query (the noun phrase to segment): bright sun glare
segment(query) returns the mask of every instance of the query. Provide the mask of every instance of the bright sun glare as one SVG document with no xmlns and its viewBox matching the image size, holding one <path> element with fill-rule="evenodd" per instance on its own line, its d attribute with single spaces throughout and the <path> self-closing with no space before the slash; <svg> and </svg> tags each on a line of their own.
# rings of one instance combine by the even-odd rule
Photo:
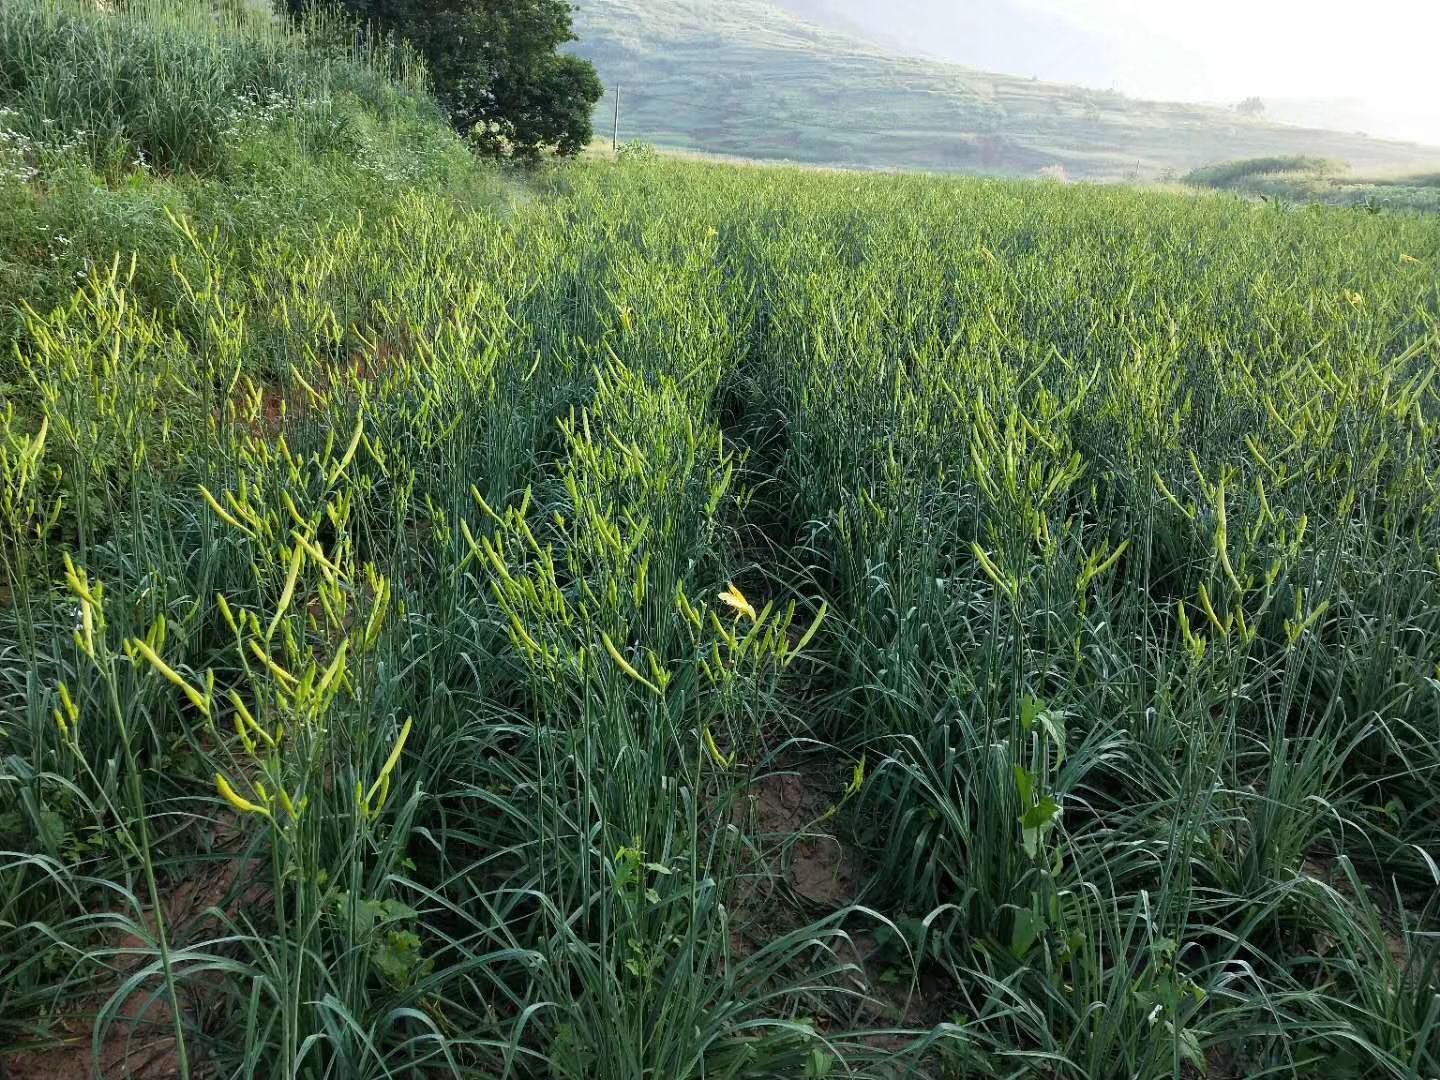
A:
<svg viewBox="0 0 1440 1080">
<path fill-rule="evenodd" d="M 1360 98 L 1393 114 L 1419 137 L 1440 138 L 1440 97 L 1436 93 L 1436 48 L 1440 38 L 1440 4 L 1432 0 L 1374 0 L 1362 6 L 1328 0 L 1209 0 L 1203 5 L 1165 0 L 1024 0 L 1027 6 L 1048 10 L 1090 30 L 1110 36 L 1130 56 L 1129 78 L 1115 80 L 1125 90 L 1155 96 L 1226 100 L 1251 95 L 1303 98 Z"/>
</svg>

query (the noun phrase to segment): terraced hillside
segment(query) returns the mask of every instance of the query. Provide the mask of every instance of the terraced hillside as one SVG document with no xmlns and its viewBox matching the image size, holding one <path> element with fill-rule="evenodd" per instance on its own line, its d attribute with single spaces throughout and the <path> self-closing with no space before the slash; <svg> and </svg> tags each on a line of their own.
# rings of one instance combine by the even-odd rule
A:
<svg viewBox="0 0 1440 1080">
<path fill-rule="evenodd" d="M 1057 164 L 1072 176 L 1087 178 L 1159 177 L 1220 160 L 1282 154 L 1305 154 L 1347 160 L 1358 169 L 1416 171 L 1440 164 L 1440 148 L 1274 124 L 1206 106 L 1140 101 L 1116 94 L 900 56 L 805 22 L 764 0 L 581 0 L 576 20 L 578 51 L 595 61 L 608 87 L 622 86 L 622 135 L 663 145 L 748 157 L 809 163 L 1030 175 Z M 598 106 L 607 132 L 614 101 L 610 95 Z"/>
</svg>

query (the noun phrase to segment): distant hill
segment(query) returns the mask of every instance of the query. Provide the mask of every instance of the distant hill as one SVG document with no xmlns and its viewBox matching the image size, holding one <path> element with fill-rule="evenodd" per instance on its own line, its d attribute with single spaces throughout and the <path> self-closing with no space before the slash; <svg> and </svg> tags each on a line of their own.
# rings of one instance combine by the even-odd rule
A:
<svg viewBox="0 0 1440 1080">
<path fill-rule="evenodd" d="M 1290 124 L 1362 133 L 1383 137 L 1413 131 L 1418 137 L 1440 142 L 1440 108 L 1430 101 L 1413 102 L 1406 106 L 1386 108 L 1357 97 L 1302 98 L 1266 97 L 1267 117 Z"/>
<path fill-rule="evenodd" d="M 1035 10 L 1011 0 L 888 0 L 880 5 L 871 0 L 771 0 L 774 6 L 817 25 L 829 27 L 907 55 L 928 57 L 987 70 L 1108 89 L 1136 66 L 1135 56 L 1142 56 L 1154 44 L 1095 33 L 1052 12 Z"/>
<path fill-rule="evenodd" d="M 594 60 L 607 86 L 622 86 L 622 138 L 640 138 L 663 145 L 746 157 L 871 168 L 906 168 L 1027 175 L 1058 166 L 1072 177 L 1105 179 L 1175 175 L 1214 161 L 1272 155 L 1306 155 L 1342 159 L 1365 171 L 1415 171 L 1440 167 L 1440 149 L 1249 119 L 1216 107 L 1135 100 L 1113 92 L 980 70 L 911 56 L 805 20 L 779 2 L 818 17 L 830 0 L 579 0 L 576 50 Z M 917 14 L 929 0 L 891 0 L 886 9 Z M 600 103 L 601 128 L 607 132 L 613 97 Z"/>
</svg>

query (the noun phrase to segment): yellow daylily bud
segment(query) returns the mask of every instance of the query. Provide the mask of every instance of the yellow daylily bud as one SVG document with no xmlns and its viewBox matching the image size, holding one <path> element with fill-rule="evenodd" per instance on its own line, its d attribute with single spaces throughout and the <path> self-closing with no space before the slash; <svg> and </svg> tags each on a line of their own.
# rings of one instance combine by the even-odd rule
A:
<svg viewBox="0 0 1440 1080">
<path fill-rule="evenodd" d="M 398 763 L 404 746 L 412 729 L 413 719 L 407 718 L 396 742 L 385 762 L 377 779 L 363 799 L 367 814 L 378 814 L 383 807 L 385 796 L 388 792 L 390 775 Z"/>
<path fill-rule="evenodd" d="M 248 535 L 251 531 L 220 504 L 206 486 L 201 485 L 200 490 L 203 499 L 215 514 L 228 524 L 244 532 Z"/>
<path fill-rule="evenodd" d="M 303 799 L 300 809 L 295 805 L 291 798 L 285 790 L 281 789 L 278 794 L 282 805 L 291 819 L 292 820 L 298 820 L 303 810 Z"/>
<path fill-rule="evenodd" d="M 210 704 L 207 698 L 194 688 L 158 656 L 146 642 L 138 639 L 133 639 L 127 642 L 127 647 L 146 660 L 163 677 L 182 691 L 201 714 L 208 718 L 210 714 Z"/>
<path fill-rule="evenodd" d="M 657 696 L 663 696 L 660 688 L 646 678 L 623 657 L 607 634 L 602 631 L 601 636 L 603 645 L 611 658 L 622 671 L 634 680 L 653 692 Z"/>
<path fill-rule="evenodd" d="M 727 757 L 721 753 L 713 737 L 710 727 L 706 724 L 702 730 L 702 739 L 707 752 L 717 766 L 723 771 L 727 771 L 733 766 L 737 755 L 733 753 Z"/>
<path fill-rule="evenodd" d="M 304 546 L 296 542 L 293 548 L 287 579 L 275 612 L 265 635 L 265 641 L 269 642 L 273 637 L 281 622 L 293 598 L 306 552 Z"/>
<path fill-rule="evenodd" d="M 216 773 L 215 777 L 217 789 L 222 798 L 239 812 L 257 814 L 268 817 L 270 816 L 268 809 L 246 799 L 239 795 L 221 774 Z"/>
</svg>

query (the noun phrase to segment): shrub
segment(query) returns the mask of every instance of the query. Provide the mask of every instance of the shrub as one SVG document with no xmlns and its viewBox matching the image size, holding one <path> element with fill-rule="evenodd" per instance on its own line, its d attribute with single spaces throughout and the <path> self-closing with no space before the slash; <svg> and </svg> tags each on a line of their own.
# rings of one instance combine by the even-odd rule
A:
<svg viewBox="0 0 1440 1080">
<path fill-rule="evenodd" d="M 633 140 L 620 146 L 617 152 L 618 161 L 635 164 L 651 164 L 658 160 L 659 156 L 657 150 L 652 144 L 639 140 Z"/>
<path fill-rule="evenodd" d="M 591 140 L 593 110 L 603 91 L 592 63 L 558 50 L 573 39 L 571 8 L 567 0 L 338 0 L 343 10 L 362 23 L 384 32 L 403 35 L 426 58 L 435 93 L 456 128 L 485 156 L 535 162 L 545 148 L 566 156 L 580 152 Z M 314 0 L 288 0 L 292 12 L 311 12 Z"/>
<path fill-rule="evenodd" d="M 1252 177 L 1282 173 L 1312 173 L 1320 175 L 1331 175 L 1345 171 L 1348 167 L 1345 163 L 1329 159 L 1306 156 L 1281 156 L 1243 159 L 1211 165 L 1194 170 L 1185 177 L 1185 182 L 1193 185 L 1222 188 L 1235 186 Z"/>
</svg>

